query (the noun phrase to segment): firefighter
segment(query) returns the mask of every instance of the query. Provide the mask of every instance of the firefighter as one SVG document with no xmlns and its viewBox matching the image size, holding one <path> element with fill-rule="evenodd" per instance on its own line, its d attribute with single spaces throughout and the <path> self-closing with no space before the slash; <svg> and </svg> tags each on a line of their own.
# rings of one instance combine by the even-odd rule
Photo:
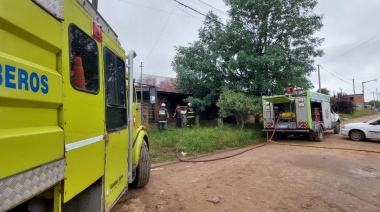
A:
<svg viewBox="0 0 380 212">
<path fill-rule="evenodd" d="M 179 104 L 178 103 L 174 113 L 173 117 L 176 117 L 176 123 L 177 127 L 181 128 L 182 126 L 182 120 L 181 113 L 181 109 Z"/>
<path fill-rule="evenodd" d="M 195 113 L 194 108 L 193 108 L 191 103 L 188 103 L 188 106 L 186 114 L 187 114 L 187 127 L 191 127 L 190 128 L 194 125 Z"/>
<path fill-rule="evenodd" d="M 159 110 L 159 130 L 166 130 L 167 128 L 167 124 L 169 116 L 167 109 L 164 107 L 166 106 L 164 102 L 163 104 L 162 102 L 161 107 Z"/>
</svg>

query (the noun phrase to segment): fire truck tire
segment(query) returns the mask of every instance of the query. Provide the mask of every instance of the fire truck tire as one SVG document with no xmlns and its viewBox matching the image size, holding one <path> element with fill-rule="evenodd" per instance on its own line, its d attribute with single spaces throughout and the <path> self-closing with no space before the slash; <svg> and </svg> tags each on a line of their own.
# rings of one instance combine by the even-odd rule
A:
<svg viewBox="0 0 380 212">
<path fill-rule="evenodd" d="M 317 131 L 317 132 L 314 133 L 314 137 L 315 141 L 320 142 L 322 141 L 324 137 L 323 130 L 321 126 L 320 125 Z"/>
<path fill-rule="evenodd" d="M 149 155 L 149 151 L 145 140 L 143 140 L 143 141 L 140 153 L 140 157 L 139 161 L 138 166 L 136 169 L 136 175 L 135 179 L 132 184 L 133 187 L 138 188 L 144 187 L 149 181 L 150 175 L 150 171 L 151 165 Z"/>
<path fill-rule="evenodd" d="M 349 133 L 350 138 L 354 141 L 360 141 L 364 140 L 365 136 L 363 132 L 359 130 L 354 130 Z"/>
<path fill-rule="evenodd" d="M 309 139 L 307 140 L 314 141 L 314 135 L 311 131 L 310 133 L 307 133 L 307 137 Z"/>
<path fill-rule="evenodd" d="M 340 132 L 340 124 L 337 124 L 334 129 L 334 134 L 339 134 Z"/>
</svg>

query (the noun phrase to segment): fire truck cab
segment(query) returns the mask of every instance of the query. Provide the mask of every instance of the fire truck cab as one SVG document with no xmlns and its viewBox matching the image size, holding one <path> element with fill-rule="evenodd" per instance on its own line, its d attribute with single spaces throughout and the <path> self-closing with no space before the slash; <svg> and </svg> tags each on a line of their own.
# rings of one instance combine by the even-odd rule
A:
<svg viewBox="0 0 380 212">
<path fill-rule="evenodd" d="M 149 145 L 146 130 L 141 124 L 133 83 L 133 58 L 137 55 L 131 50 L 127 56 L 120 43 L 116 34 L 88 0 L 1 0 L 0 5 L 0 185 L 0 211 L 109 211 L 129 186 L 142 187 L 148 183 L 150 174 Z"/>
</svg>

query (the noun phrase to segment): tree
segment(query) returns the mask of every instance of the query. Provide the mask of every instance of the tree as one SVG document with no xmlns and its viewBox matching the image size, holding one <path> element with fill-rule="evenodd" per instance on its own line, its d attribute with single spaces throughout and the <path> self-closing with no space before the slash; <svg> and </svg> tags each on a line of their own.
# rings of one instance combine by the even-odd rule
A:
<svg viewBox="0 0 380 212">
<path fill-rule="evenodd" d="M 172 65 L 177 74 L 178 88 L 182 90 L 193 94 L 192 101 L 197 102 L 204 107 L 209 105 L 216 100 L 223 87 L 238 91 L 243 91 L 249 95 L 259 96 L 263 93 L 281 93 L 283 89 L 289 86 L 308 89 L 313 86 L 307 78 L 314 69 L 314 57 L 322 56 L 323 51 L 317 49 L 323 40 L 312 35 L 322 27 L 322 17 L 312 13 L 317 1 L 313 0 L 244 0 L 225 0 L 225 3 L 231 7 L 229 14 L 231 18 L 224 26 L 215 14 L 208 13 L 204 22 L 204 26 L 199 31 L 199 40 L 193 43 L 188 47 L 176 47 L 176 54 Z"/>
<path fill-rule="evenodd" d="M 353 113 L 355 111 L 356 107 L 354 103 L 346 96 L 348 95 L 344 95 L 341 97 L 333 97 L 331 98 L 332 108 L 337 111 L 334 112 L 339 112 L 347 114 Z"/>
<path fill-rule="evenodd" d="M 330 91 L 326 88 L 321 88 L 320 93 L 327 95 L 330 95 Z"/>
<path fill-rule="evenodd" d="M 246 120 L 248 119 L 248 115 L 258 113 L 261 109 L 260 99 L 251 97 L 241 92 L 236 92 L 232 90 L 224 90 L 222 94 L 220 94 L 219 98 L 216 104 L 219 108 L 219 113 L 220 117 L 225 118 L 229 116 L 236 118 L 240 125 L 243 130 Z"/>
<path fill-rule="evenodd" d="M 197 109 L 202 111 L 208 106 L 216 102 L 218 96 L 221 92 L 224 85 L 225 77 L 221 73 L 222 70 L 220 66 L 219 55 L 220 45 L 212 40 L 222 37 L 222 24 L 214 21 L 217 20 L 217 16 L 211 13 L 210 13 L 205 20 L 204 24 L 205 26 L 199 30 L 199 41 L 196 41 L 188 47 L 176 47 L 176 53 L 172 65 L 177 74 L 177 87 L 184 92 L 192 94 L 192 96 L 187 99 L 188 102 L 192 102 L 197 108 Z"/>
</svg>

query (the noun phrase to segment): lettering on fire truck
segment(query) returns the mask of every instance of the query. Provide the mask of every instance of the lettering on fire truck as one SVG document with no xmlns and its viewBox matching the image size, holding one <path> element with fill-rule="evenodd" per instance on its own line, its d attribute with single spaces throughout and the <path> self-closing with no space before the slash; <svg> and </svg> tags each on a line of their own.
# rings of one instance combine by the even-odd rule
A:
<svg viewBox="0 0 380 212">
<path fill-rule="evenodd" d="M 29 72 L 21 68 L 17 68 L 13 66 L 5 64 L 4 66 L 0 63 L 0 86 L 4 86 L 5 88 L 23 90 L 28 91 L 30 90 L 35 93 L 39 92 L 39 91 L 46 95 L 49 91 L 48 82 L 48 78 L 45 74 L 40 76 L 35 72 Z M 17 75 L 17 80 L 16 78 Z"/>
</svg>

